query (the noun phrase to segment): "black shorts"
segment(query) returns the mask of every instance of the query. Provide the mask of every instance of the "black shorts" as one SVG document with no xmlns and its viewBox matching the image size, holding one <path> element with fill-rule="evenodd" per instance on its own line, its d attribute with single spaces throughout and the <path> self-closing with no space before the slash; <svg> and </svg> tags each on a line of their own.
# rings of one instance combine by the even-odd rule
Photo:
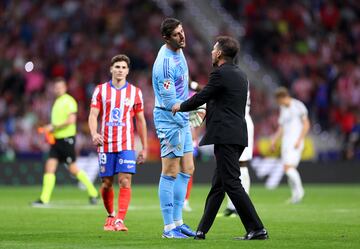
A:
<svg viewBox="0 0 360 249">
<path fill-rule="evenodd" d="M 58 159 L 59 163 L 64 163 L 68 165 L 74 162 L 75 162 L 76 158 L 75 147 L 75 137 L 73 136 L 61 139 L 56 139 L 55 144 L 51 146 L 49 154 L 49 158 L 54 158 Z"/>
</svg>

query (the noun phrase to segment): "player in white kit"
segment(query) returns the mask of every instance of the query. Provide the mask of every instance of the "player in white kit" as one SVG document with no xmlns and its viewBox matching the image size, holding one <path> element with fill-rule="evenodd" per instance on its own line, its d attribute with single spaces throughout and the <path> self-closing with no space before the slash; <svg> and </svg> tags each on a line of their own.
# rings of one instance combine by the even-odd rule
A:
<svg viewBox="0 0 360 249">
<path fill-rule="evenodd" d="M 247 194 L 249 194 L 250 188 L 250 178 L 248 168 L 253 157 L 254 130 L 254 125 L 252 119 L 250 115 L 250 91 L 248 91 L 247 97 L 247 101 L 245 111 L 245 118 L 247 126 L 248 138 L 248 145 L 244 150 L 240 157 L 239 161 L 240 169 L 240 179 L 243 187 Z M 219 214 L 219 216 L 230 217 L 228 216 L 233 216 L 237 214 L 235 207 L 231 201 L 229 197 L 227 197 L 227 207 L 224 211 L 223 214 Z"/>
<path fill-rule="evenodd" d="M 279 125 L 277 130 L 272 139 L 272 148 L 274 148 L 277 141 L 280 137 L 282 138 L 281 145 L 281 158 L 284 165 L 285 174 L 286 174 L 291 191 L 291 196 L 290 203 L 298 203 L 303 199 L 304 191 L 299 173 L 297 167 L 301 159 L 302 152 L 304 147 L 304 139 L 310 128 L 310 123 L 308 117 L 308 112 L 304 104 L 300 101 L 291 97 L 287 89 L 283 87 L 277 89 L 275 94 L 276 100 L 280 107 Z"/>
</svg>

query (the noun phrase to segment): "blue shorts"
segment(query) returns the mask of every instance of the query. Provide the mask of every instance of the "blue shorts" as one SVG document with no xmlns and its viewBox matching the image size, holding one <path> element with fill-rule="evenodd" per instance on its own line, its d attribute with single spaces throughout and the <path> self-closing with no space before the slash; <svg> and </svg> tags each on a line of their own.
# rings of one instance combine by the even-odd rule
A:
<svg viewBox="0 0 360 249">
<path fill-rule="evenodd" d="M 100 177 L 104 177 L 113 176 L 119 173 L 126 173 L 135 174 L 136 172 L 136 164 L 135 151 L 133 150 L 125 150 L 123 151 L 111 153 L 99 153 L 98 158 L 100 169 L 99 175 Z"/>
<path fill-rule="evenodd" d="M 182 157 L 184 153 L 193 152 L 193 144 L 191 131 L 189 126 L 181 128 L 160 128 L 156 130 L 158 138 L 159 138 L 161 146 L 161 157 L 169 158 Z"/>
</svg>

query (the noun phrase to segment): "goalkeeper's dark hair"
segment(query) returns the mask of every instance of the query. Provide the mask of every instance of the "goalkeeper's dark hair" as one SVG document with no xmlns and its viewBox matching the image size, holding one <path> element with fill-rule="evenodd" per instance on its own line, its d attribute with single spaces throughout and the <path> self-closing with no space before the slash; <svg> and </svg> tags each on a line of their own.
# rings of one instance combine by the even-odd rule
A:
<svg viewBox="0 0 360 249">
<path fill-rule="evenodd" d="M 219 50 L 222 51 L 222 58 L 226 60 L 227 61 L 233 61 L 235 58 L 240 49 L 240 47 L 239 43 L 235 38 L 228 36 L 220 36 L 216 38 L 217 45 Z"/>
<path fill-rule="evenodd" d="M 167 18 L 161 23 L 160 32 L 161 30 L 161 35 L 168 38 L 171 34 L 181 23 L 178 19 L 174 18 Z"/>
</svg>

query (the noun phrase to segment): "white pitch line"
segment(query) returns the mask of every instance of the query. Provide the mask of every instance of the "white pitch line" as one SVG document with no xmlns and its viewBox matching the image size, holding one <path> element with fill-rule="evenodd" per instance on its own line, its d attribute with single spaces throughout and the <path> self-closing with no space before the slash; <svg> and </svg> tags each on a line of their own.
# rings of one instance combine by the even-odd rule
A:
<svg viewBox="0 0 360 249">
<path fill-rule="evenodd" d="M 345 208 L 343 209 L 334 209 L 331 211 L 338 213 L 345 213 L 354 212 L 358 212 L 358 210 L 356 209 L 352 209 L 346 208 L 348 209 Z"/>
<path fill-rule="evenodd" d="M 55 202 L 57 203 L 53 203 L 43 206 L 37 206 L 32 208 L 36 208 L 53 209 L 65 209 L 63 210 L 72 209 L 76 209 L 80 210 L 83 209 L 87 210 L 96 209 L 102 209 L 103 207 L 100 203 L 97 205 L 92 205 L 76 204 L 73 202 Z M 152 205 L 136 206 L 130 205 L 129 208 L 129 210 L 156 210 L 160 209 L 159 205 Z"/>
</svg>

